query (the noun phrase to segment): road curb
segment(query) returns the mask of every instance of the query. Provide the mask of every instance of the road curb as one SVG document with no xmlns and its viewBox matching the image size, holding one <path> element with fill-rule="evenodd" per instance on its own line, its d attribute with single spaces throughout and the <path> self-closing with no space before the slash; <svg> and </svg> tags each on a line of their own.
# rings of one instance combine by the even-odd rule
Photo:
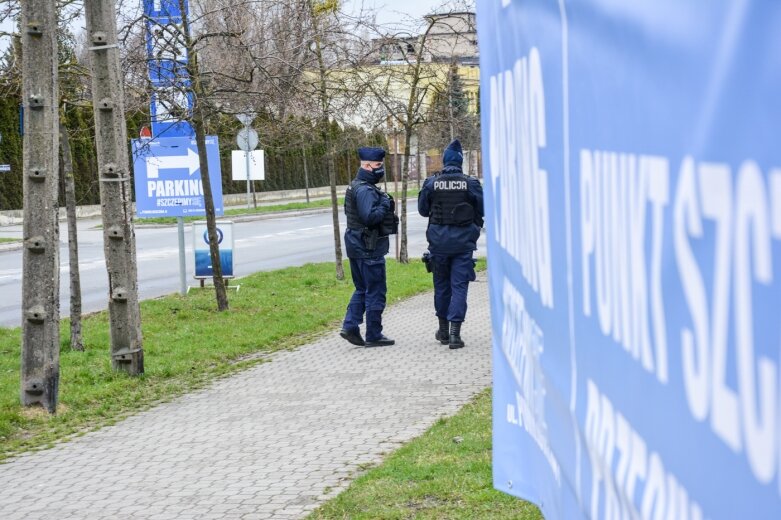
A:
<svg viewBox="0 0 781 520">
<path fill-rule="evenodd" d="M 326 213 L 331 211 L 330 207 L 303 210 L 286 210 L 264 213 L 243 215 L 227 216 L 218 217 L 219 221 L 229 220 L 233 222 L 244 222 L 277 218 L 281 216 L 300 216 L 312 214 Z M 176 226 L 176 223 L 164 224 L 146 224 L 138 220 L 134 220 L 134 227 L 139 228 L 163 228 Z M 191 222 L 185 222 L 185 226 L 193 224 Z M 201 220 L 205 220 L 204 216 Z"/>
<path fill-rule="evenodd" d="M 15 250 L 22 249 L 23 245 L 23 241 L 19 241 L 17 242 L 16 242 L 0 244 L 0 252 L 11 251 Z"/>
</svg>

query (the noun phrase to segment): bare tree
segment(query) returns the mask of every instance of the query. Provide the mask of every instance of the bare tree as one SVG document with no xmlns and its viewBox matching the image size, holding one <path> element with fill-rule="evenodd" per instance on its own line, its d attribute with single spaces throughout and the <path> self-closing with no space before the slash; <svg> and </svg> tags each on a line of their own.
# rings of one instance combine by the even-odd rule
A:
<svg viewBox="0 0 781 520">
<path fill-rule="evenodd" d="M 73 163 L 69 136 L 64 124 L 60 122 L 59 126 L 60 148 L 61 153 L 60 162 L 60 174 L 64 186 L 68 231 L 69 256 L 70 298 L 70 345 L 73 350 L 84 351 L 81 322 L 82 312 L 81 290 L 78 251 L 77 224 L 75 187 L 73 169 Z"/>
<path fill-rule="evenodd" d="M 344 280 L 344 275 L 339 218 L 339 209 L 336 188 L 336 175 L 332 145 L 329 134 L 330 116 L 330 103 L 328 89 L 328 75 L 323 54 L 323 24 L 327 22 L 324 18 L 333 12 L 336 4 L 330 5 L 326 3 L 316 3 L 312 0 L 308 0 L 313 31 L 313 50 L 317 60 L 318 82 L 318 97 L 320 102 L 321 118 L 321 136 L 326 148 L 327 166 L 331 190 L 332 222 L 333 226 L 336 276 L 337 280 Z"/>
<path fill-rule="evenodd" d="M 436 83 L 436 70 L 425 66 L 424 57 L 429 35 L 435 24 L 431 20 L 420 37 L 403 37 L 397 34 L 380 41 L 381 46 L 404 46 L 400 54 L 402 58 L 399 63 L 385 66 L 379 74 L 374 74 L 372 70 L 363 75 L 369 90 L 377 101 L 386 111 L 388 124 L 391 129 L 400 129 L 404 136 L 404 162 L 401 173 L 401 220 L 399 262 L 409 263 L 407 227 L 407 200 L 411 143 L 416 127 L 423 123 L 427 106 L 428 91 L 432 83 Z M 399 96 L 406 92 L 406 100 Z"/>
<path fill-rule="evenodd" d="M 84 351 L 82 335 L 82 300 L 79 263 L 75 182 L 71 141 L 71 137 L 65 123 L 68 108 L 85 107 L 83 101 L 89 78 L 88 71 L 77 61 L 75 37 L 67 26 L 69 16 L 63 16 L 64 7 L 60 9 L 58 38 L 59 54 L 60 116 L 59 130 L 60 146 L 60 178 L 63 188 L 66 210 L 68 233 L 70 296 L 70 345 L 72 350 Z"/>
<path fill-rule="evenodd" d="M 100 194 L 102 210 L 104 246 L 109 283 L 109 310 L 112 364 L 114 368 L 125 371 L 132 375 L 141 375 L 144 371 L 140 311 L 137 288 L 137 271 L 135 237 L 132 219 L 130 178 L 124 110 L 124 103 L 117 37 L 115 5 L 112 0 L 85 0 L 92 78 L 93 107 L 96 129 L 96 142 L 100 180 Z"/>
<path fill-rule="evenodd" d="M 325 165 L 331 187 L 336 275 L 343 279 L 343 273 L 335 156 L 337 152 L 331 137 L 333 123 L 340 118 L 340 108 L 334 108 L 335 92 L 345 91 L 337 73 L 341 25 L 335 2 L 263 0 L 194 0 L 185 32 L 169 26 L 160 30 L 169 32 L 168 38 L 186 49 L 188 57 L 185 68 L 190 78 L 187 82 L 179 82 L 180 99 L 191 93 L 195 103 L 192 113 L 179 112 L 178 116 L 191 122 L 197 135 L 200 124 L 205 128 L 220 121 L 222 115 L 253 111 L 275 120 L 274 133 L 285 127 L 287 118 L 291 116 L 311 118 L 313 113 L 318 122 L 319 137 L 325 148 Z M 143 41 L 132 34 L 134 24 L 128 22 L 126 40 L 139 43 Z M 311 128 L 303 128 L 291 141 L 300 143 Z M 135 52 L 135 59 L 146 59 L 145 52 Z M 129 71 L 138 69 L 131 65 L 124 68 Z M 135 79 L 144 74 L 133 72 Z M 350 96 L 339 95 L 340 100 Z M 306 168 L 311 165 L 307 157 Z M 204 178 L 204 190 L 208 189 Z"/>
<path fill-rule="evenodd" d="M 457 63 L 452 62 L 450 68 L 445 85 L 436 85 L 432 101 L 426 121 L 418 135 L 419 145 L 440 150 L 444 149 L 447 144 L 455 138 L 459 139 L 464 149 L 464 172 L 469 174 L 478 173 L 473 170 L 476 151 L 480 148 L 480 130 L 479 115 L 477 111 L 477 96 L 480 92 L 475 88 L 476 78 L 464 78 Z"/>
<path fill-rule="evenodd" d="M 214 284 L 218 311 L 225 311 L 229 307 L 225 285 L 222 273 L 214 203 L 209 173 L 209 169 L 206 151 L 206 124 L 208 95 L 200 73 L 196 43 L 192 35 L 189 21 L 185 15 L 185 0 L 179 0 L 180 12 L 183 13 L 182 20 L 182 36 L 188 57 L 186 68 L 195 101 L 192 113 L 191 120 L 195 131 L 204 196 L 206 217 Z"/>
<path fill-rule="evenodd" d="M 174 61 L 174 77 L 166 89 L 178 100 L 193 99 L 192 108 L 163 98 L 159 89 L 155 91 L 158 101 L 165 101 L 174 120 L 187 121 L 192 125 L 197 141 L 214 282 L 218 310 L 226 310 L 228 305 L 219 253 L 214 204 L 205 147 L 206 132 L 221 122 L 221 116 L 250 111 L 278 114 L 283 119 L 289 106 L 287 98 L 301 73 L 301 63 L 305 49 L 303 32 L 297 26 L 308 13 L 302 9 L 305 1 L 287 2 L 268 0 L 196 0 L 191 3 L 188 17 L 183 15 L 181 24 L 156 25 L 154 29 L 160 51 Z M 136 48 L 127 53 L 129 66 L 125 67 L 136 80 L 146 76 L 145 68 L 138 67 L 138 63 L 148 61 L 143 46 L 144 38 L 133 32 L 137 24 L 130 21 L 123 32 L 126 41 L 136 43 Z M 136 90 L 143 93 L 141 99 L 154 89 L 147 83 Z M 178 0 L 179 13 L 187 12 L 184 0 Z"/>
<path fill-rule="evenodd" d="M 375 26 L 375 31 L 381 35 L 369 49 L 369 56 L 354 67 L 362 72 L 358 76 L 371 94 L 378 108 L 388 123 L 388 134 L 403 134 L 403 165 L 401 169 L 401 219 L 399 261 L 406 264 L 409 260 L 407 226 L 407 198 L 412 142 L 417 136 L 418 128 L 425 124 L 430 113 L 433 92 L 447 84 L 450 67 L 453 57 L 462 44 L 463 34 L 474 34 L 470 26 L 472 17 L 454 16 L 470 14 L 451 7 L 450 11 L 427 16 L 421 33 L 406 31 L 384 34 L 384 28 Z M 467 27 L 454 27 L 465 23 Z"/>
<path fill-rule="evenodd" d="M 21 12 L 22 46 L 23 98 L 26 117 L 26 136 L 23 147 L 24 181 L 24 198 L 23 309 L 21 401 L 23 405 L 41 404 L 51 413 L 55 413 L 58 399 L 59 365 L 59 237 L 57 193 L 58 189 L 58 115 L 57 26 L 55 5 L 47 0 L 30 0 L 23 3 Z"/>
</svg>

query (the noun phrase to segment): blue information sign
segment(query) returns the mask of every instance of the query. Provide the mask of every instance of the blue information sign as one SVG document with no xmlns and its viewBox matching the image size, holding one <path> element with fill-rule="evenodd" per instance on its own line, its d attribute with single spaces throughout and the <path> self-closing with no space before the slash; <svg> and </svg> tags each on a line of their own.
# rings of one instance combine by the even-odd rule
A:
<svg viewBox="0 0 781 520">
<path fill-rule="evenodd" d="M 141 218 L 167 216 L 192 216 L 205 215 L 205 208 L 197 145 L 194 139 L 187 137 L 176 137 L 153 140 L 141 139 L 133 140 L 134 174 L 136 197 L 137 216 Z M 206 136 L 206 148 L 210 182 L 213 195 L 216 215 L 223 215 L 223 208 L 218 141 L 216 136 Z"/>
</svg>

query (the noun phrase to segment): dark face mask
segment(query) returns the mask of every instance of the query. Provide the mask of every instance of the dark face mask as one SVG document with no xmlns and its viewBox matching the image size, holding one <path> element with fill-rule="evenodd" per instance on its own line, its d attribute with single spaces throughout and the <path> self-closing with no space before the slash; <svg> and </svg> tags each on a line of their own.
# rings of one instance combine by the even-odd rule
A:
<svg viewBox="0 0 781 520">
<path fill-rule="evenodd" d="M 375 176 L 377 180 L 381 179 L 385 174 L 385 169 L 384 165 L 381 165 L 381 166 L 377 168 L 373 168 L 371 171 Z"/>
</svg>

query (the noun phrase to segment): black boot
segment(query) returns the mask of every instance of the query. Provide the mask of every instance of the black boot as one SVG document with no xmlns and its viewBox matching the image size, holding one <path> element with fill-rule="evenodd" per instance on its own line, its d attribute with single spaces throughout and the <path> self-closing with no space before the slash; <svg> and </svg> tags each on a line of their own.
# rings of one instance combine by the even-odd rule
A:
<svg viewBox="0 0 781 520">
<path fill-rule="evenodd" d="M 395 344 L 395 341 L 382 334 L 383 328 L 381 322 L 381 311 L 367 311 L 366 316 L 366 325 L 367 323 L 365 346 L 370 347 L 390 346 Z"/>
<path fill-rule="evenodd" d="M 443 318 L 438 318 L 439 322 L 439 328 L 435 334 L 435 339 L 444 345 L 448 344 L 449 340 L 449 334 L 448 330 L 449 324 L 448 320 Z"/>
<path fill-rule="evenodd" d="M 384 335 L 380 335 L 380 337 L 376 339 L 370 340 L 367 339 L 365 342 L 365 347 L 373 347 L 390 346 L 395 344 L 395 340 L 391 339 Z"/>
<path fill-rule="evenodd" d="M 362 346 L 366 345 L 362 337 L 361 338 L 360 330 L 356 328 L 354 329 L 350 329 L 342 328 L 339 335 L 353 345 Z"/>
<path fill-rule="evenodd" d="M 458 349 L 464 347 L 465 345 L 460 336 L 461 322 L 451 322 L 450 325 L 449 348 L 452 349 Z"/>
</svg>

